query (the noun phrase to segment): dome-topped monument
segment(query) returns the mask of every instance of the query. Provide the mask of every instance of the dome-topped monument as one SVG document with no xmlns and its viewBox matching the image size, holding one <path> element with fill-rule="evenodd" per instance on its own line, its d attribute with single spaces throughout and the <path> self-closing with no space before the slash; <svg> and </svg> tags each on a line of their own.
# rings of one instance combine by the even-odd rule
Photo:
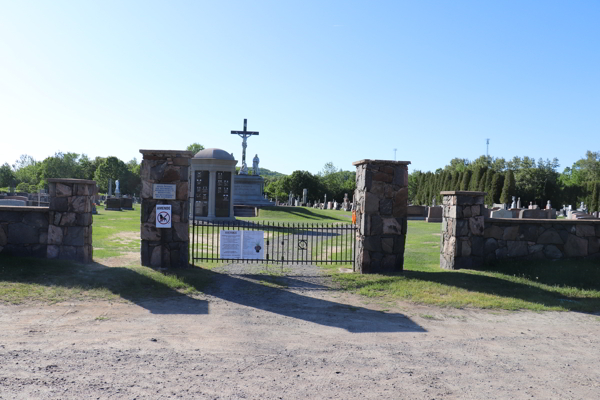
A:
<svg viewBox="0 0 600 400">
<path fill-rule="evenodd" d="M 209 148 L 201 150 L 195 154 L 194 159 L 209 159 L 230 160 L 234 160 L 233 153 L 229 153 L 224 150 L 216 148 Z"/>
</svg>

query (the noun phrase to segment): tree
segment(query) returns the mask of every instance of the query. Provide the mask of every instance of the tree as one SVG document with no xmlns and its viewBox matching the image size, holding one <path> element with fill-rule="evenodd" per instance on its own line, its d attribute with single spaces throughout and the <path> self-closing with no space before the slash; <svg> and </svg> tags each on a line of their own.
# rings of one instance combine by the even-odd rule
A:
<svg viewBox="0 0 600 400">
<path fill-rule="evenodd" d="M 515 195 L 515 181 L 514 174 L 512 170 L 508 170 L 506 174 L 504 184 L 500 198 L 500 203 L 506 204 L 510 204 L 512 200 L 512 196 Z"/>
<path fill-rule="evenodd" d="M 465 190 L 463 191 L 469 190 L 469 185 L 471 178 L 471 171 L 469 170 L 465 170 L 467 171 L 464 171 L 462 179 L 461 186 L 460 190 Z"/>
<path fill-rule="evenodd" d="M 126 183 L 129 177 L 130 172 L 124 162 L 113 156 L 110 156 L 102 161 L 102 162 L 95 171 L 95 180 L 97 184 L 99 192 L 108 193 L 108 180 L 112 178 L 113 185 L 116 180 L 120 180 L 120 189 L 122 194 L 133 194 L 133 191 Z"/>
<path fill-rule="evenodd" d="M 599 189 L 600 183 L 594 183 L 593 185 L 592 196 L 590 206 L 590 212 L 597 211 L 598 211 L 599 207 Z"/>
<path fill-rule="evenodd" d="M 195 142 L 187 146 L 186 150 L 188 151 L 192 151 L 195 154 L 200 151 L 204 149 L 204 146 L 198 143 Z"/>
<path fill-rule="evenodd" d="M 15 180 L 15 176 L 9 164 L 8 163 L 4 163 L 0 168 L 0 187 L 10 187 L 13 183 Z"/>
<path fill-rule="evenodd" d="M 37 171 L 37 179 L 41 184 L 46 185 L 49 178 L 72 178 L 79 179 L 83 178 L 82 170 L 79 161 L 79 154 L 75 153 L 67 153 L 57 152 L 54 156 L 48 157 L 41 162 Z"/>
</svg>

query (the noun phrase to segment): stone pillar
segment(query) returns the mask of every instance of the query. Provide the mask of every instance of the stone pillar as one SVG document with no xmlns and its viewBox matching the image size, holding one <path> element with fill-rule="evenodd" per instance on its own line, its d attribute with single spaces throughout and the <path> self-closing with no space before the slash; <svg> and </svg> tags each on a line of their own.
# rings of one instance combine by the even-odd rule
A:
<svg viewBox="0 0 600 400">
<path fill-rule="evenodd" d="M 188 198 L 189 160 L 194 154 L 190 151 L 160 150 L 139 150 L 143 155 L 141 170 L 142 187 L 141 198 L 141 265 L 157 268 L 183 268 L 188 266 L 189 254 L 189 223 Z M 169 204 L 172 210 L 171 228 L 156 228 L 156 204 Z M 173 199 L 155 199 L 154 197 L 154 184 L 171 185 L 174 190 Z"/>
<path fill-rule="evenodd" d="M 357 238 L 354 270 L 363 273 L 377 273 L 387 271 L 403 271 L 404 251 L 407 227 L 408 173 L 407 167 L 410 161 L 362 160 L 353 163 L 356 167 L 356 190 L 354 196 L 356 207 Z"/>
<path fill-rule="evenodd" d="M 67 259 L 87 263 L 91 262 L 93 254 L 92 241 L 92 208 L 96 186 L 96 181 L 75 179 L 48 179 L 49 187 L 49 219 L 47 243 L 47 258 Z"/>
<path fill-rule="evenodd" d="M 443 213 L 440 263 L 440 267 L 446 269 L 477 268 L 483 264 L 484 202 L 485 192 L 457 191 L 442 191 L 443 201 Z"/>
</svg>

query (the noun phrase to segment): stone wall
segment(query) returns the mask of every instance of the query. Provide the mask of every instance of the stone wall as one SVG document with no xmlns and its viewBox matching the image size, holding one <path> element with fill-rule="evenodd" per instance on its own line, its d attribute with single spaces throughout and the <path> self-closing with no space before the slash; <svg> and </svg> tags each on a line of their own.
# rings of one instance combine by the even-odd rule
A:
<svg viewBox="0 0 600 400">
<path fill-rule="evenodd" d="M 177 267 L 187 267 L 189 258 L 189 235 L 188 182 L 189 159 L 194 155 L 191 151 L 157 150 L 139 150 L 143 155 L 141 170 L 142 187 L 141 200 L 141 264 L 147 266 L 164 268 Z M 156 204 L 171 204 L 172 212 L 171 228 L 156 228 Z M 175 185 L 175 199 L 153 199 L 153 184 L 168 184 Z"/>
<path fill-rule="evenodd" d="M 46 257 L 47 245 L 48 222 L 49 214 L 48 208 L 17 206 L 0 206 L 0 254 L 20 256 Z"/>
<path fill-rule="evenodd" d="M 444 216 L 442 226 L 442 239 L 440 261 L 440 267 L 448 269 L 473 268 L 500 260 L 535 259 L 594 258 L 600 259 L 600 220 L 566 220 L 483 218 L 482 211 L 485 192 L 442 192 L 444 199 Z"/>
<path fill-rule="evenodd" d="M 93 252 L 92 241 L 92 210 L 96 185 L 95 181 L 75 179 L 48 179 L 50 196 L 47 255 L 48 258 L 70 259 L 88 263 L 92 261 Z"/>
<path fill-rule="evenodd" d="M 95 181 L 71 179 L 49 179 L 50 207 L 0 207 L 0 253 L 19 256 L 31 256 L 74 260 L 82 262 L 91 262 L 93 253 L 92 246 L 92 204 L 95 187 Z"/>
<path fill-rule="evenodd" d="M 484 203 L 484 192 L 453 191 L 443 191 L 443 213 L 440 262 L 440 266 L 445 269 L 475 268 L 482 265 L 483 261 Z"/>
<path fill-rule="evenodd" d="M 387 271 L 403 271 L 404 252 L 407 227 L 408 173 L 407 166 L 411 162 L 403 161 L 362 160 L 352 164 L 356 166 L 356 190 L 354 196 L 356 207 L 356 216 L 357 232 L 355 262 L 355 271 L 363 273 L 377 273 Z"/>
<path fill-rule="evenodd" d="M 486 263 L 490 263 L 497 260 L 514 259 L 552 259 L 575 258 L 600 258 L 600 220 L 534 220 L 521 219 L 517 220 L 495 219 L 485 220 L 483 256 Z"/>
</svg>

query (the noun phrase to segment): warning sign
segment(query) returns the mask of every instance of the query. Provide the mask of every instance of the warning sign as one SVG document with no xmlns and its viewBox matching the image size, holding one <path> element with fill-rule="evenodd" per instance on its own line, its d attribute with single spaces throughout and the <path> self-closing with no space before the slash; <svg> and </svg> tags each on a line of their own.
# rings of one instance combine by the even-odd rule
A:
<svg viewBox="0 0 600 400">
<path fill-rule="evenodd" d="M 171 216 L 172 214 L 171 205 L 162 205 L 158 204 L 160 205 L 156 205 L 156 228 L 171 228 Z"/>
</svg>

